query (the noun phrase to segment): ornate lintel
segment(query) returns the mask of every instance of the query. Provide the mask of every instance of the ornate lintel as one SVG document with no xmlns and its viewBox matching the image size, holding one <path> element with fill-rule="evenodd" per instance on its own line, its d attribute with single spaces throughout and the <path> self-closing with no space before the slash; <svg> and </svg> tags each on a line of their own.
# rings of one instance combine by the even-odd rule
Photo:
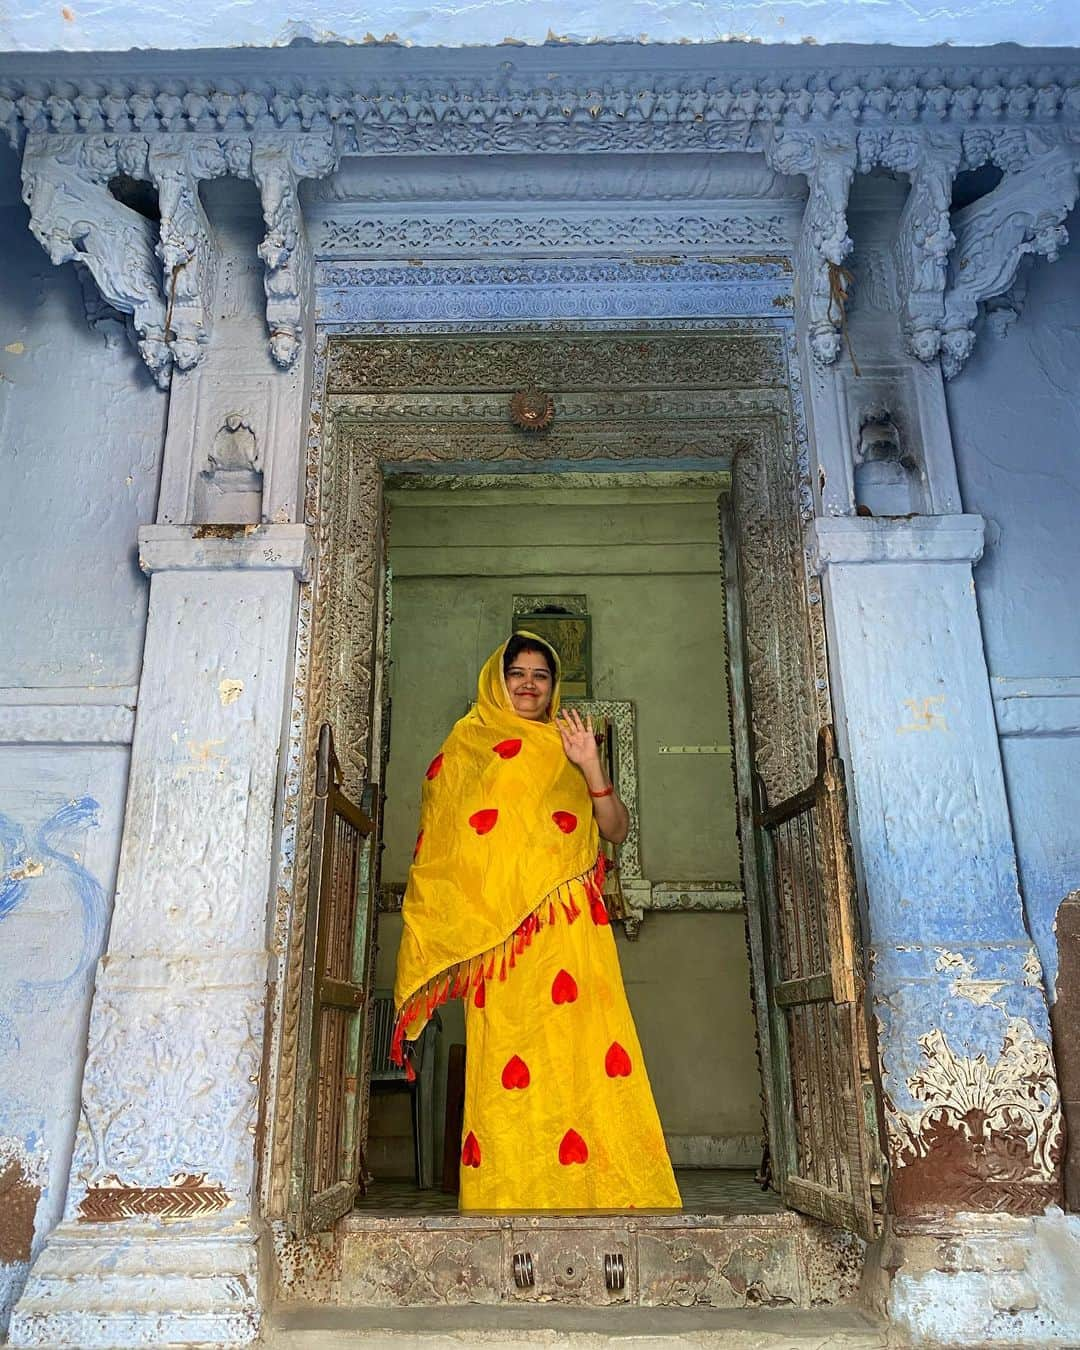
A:
<svg viewBox="0 0 1080 1350">
<path fill-rule="evenodd" d="M 80 79 L 79 75 L 0 78 L 0 118 L 16 140 L 27 134 L 24 175 L 34 231 L 55 261 L 77 260 L 92 274 L 108 304 L 130 315 L 145 360 L 163 385 L 173 364 L 190 369 L 207 340 L 214 267 L 212 236 L 199 200 L 199 182 L 225 173 L 257 180 L 267 229 L 262 245 L 271 352 L 282 368 L 293 364 L 304 330 L 311 264 L 298 192 L 300 179 L 332 174 L 341 156 L 549 153 L 598 154 L 628 151 L 763 153 L 773 169 L 806 176 L 810 189 L 797 246 L 801 314 L 811 350 L 821 365 L 836 361 L 842 344 L 848 197 L 854 174 L 882 165 L 909 176 L 911 185 L 895 249 L 904 296 L 900 319 L 912 355 L 929 362 L 944 348 L 946 374 L 957 373 L 972 346 L 971 325 L 979 303 L 1006 290 L 1021 258 L 1036 253 L 1052 257 L 1064 238 L 1062 220 L 1074 196 L 1080 81 L 1074 67 L 952 65 L 848 70 L 826 78 L 795 63 L 782 80 L 749 57 L 714 70 L 668 53 L 655 71 L 633 68 L 622 57 L 605 68 L 538 73 L 530 64 L 471 67 L 451 81 L 413 66 L 382 79 L 341 67 L 341 80 L 317 83 L 302 74 L 271 85 L 272 53 L 249 54 L 227 81 L 210 72 L 196 90 L 181 80 L 158 81 L 148 57 L 143 78 Z M 673 238 L 680 254 L 724 233 L 712 216 L 680 226 L 678 211 L 634 215 L 626 237 L 589 218 L 591 234 L 633 246 L 637 230 Z M 468 247 L 484 223 L 443 214 L 425 222 L 388 225 L 399 246 Z M 955 173 L 989 161 L 1003 169 L 1006 182 L 964 213 L 949 213 Z M 108 184 L 119 173 L 155 183 L 161 208 L 160 228 L 114 199 Z M 520 245 L 515 229 L 558 251 L 558 220 L 503 216 L 510 254 Z M 377 216 L 351 224 L 358 246 L 381 230 Z M 1027 182 L 1038 190 L 1019 216 L 1008 207 Z M 772 221 L 772 235 L 786 245 L 785 231 Z M 952 248 L 962 215 L 962 248 Z"/>
<path fill-rule="evenodd" d="M 149 135 L 51 134 L 41 131 L 28 136 L 23 157 L 24 198 L 30 208 L 32 231 L 55 264 L 77 261 L 90 272 L 107 304 L 131 317 L 141 355 L 162 388 L 168 385 L 173 365 L 184 371 L 195 367 L 209 338 L 216 265 L 213 235 L 198 193 L 200 182 L 227 175 L 255 179 L 261 192 L 267 233 L 258 251 L 264 262 L 271 353 L 284 368 L 294 362 L 303 332 L 302 308 L 310 289 L 310 263 L 297 192 L 301 179 L 330 173 L 338 161 L 332 133 L 181 135 L 169 132 Z M 120 175 L 152 183 L 157 188 L 160 226 L 118 200 L 109 186 Z"/>
</svg>

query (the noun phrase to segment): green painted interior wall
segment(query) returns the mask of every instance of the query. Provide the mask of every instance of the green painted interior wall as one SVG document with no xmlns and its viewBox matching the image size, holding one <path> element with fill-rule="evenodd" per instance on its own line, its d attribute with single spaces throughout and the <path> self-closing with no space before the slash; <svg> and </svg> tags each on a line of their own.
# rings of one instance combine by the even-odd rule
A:
<svg viewBox="0 0 1080 1350">
<path fill-rule="evenodd" d="M 414 842 L 422 772 L 473 695 L 478 667 L 509 632 L 514 594 L 585 594 L 592 618 L 593 696 L 635 702 L 643 872 L 651 881 L 740 880 L 731 755 L 660 755 L 658 745 L 729 745 L 722 564 L 718 540 L 717 493 L 699 488 L 509 489 L 391 491 L 390 561 L 393 574 L 391 646 L 392 737 L 386 787 L 384 883 L 404 882 Z M 649 914 L 635 942 L 619 937 L 624 976 L 664 1125 L 676 1157 L 723 1144 L 723 1161 L 755 1164 L 760 1127 L 759 1090 L 743 920 L 741 913 Z M 401 920 L 388 914 L 380 919 L 378 984 L 391 985 Z M 444 1044 L 464 1038 L 459 1007 L 444 1007 Z M 444 1069 L 437 1065 L 440 1117 Z"/>
</svg>

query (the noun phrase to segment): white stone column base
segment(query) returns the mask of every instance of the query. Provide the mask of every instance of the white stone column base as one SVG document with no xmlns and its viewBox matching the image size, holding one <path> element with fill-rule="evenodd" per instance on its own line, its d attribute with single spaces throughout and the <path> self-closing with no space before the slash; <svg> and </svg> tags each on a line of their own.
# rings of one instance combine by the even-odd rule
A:
<svg viewBox="0 0 1080 1350">
<path fill-rule="evenodd" d="M 1080 1284 L 1075 1275 L 1080 1266 L 1080 1218 L 1052 1207 L 1043 1215 L 1024 1219 L 994 1214 L 956 1214 L 935 1222 L 911 1223 L 892 1218 L 881 1246 L 880 1262 L 888 1279 L 885 1307 L 894 1330 L 912 1344 L 957 1346 L 1016 1345 L 1077 1346 L 1080 1342 Z"/>
<path fill-rule="evenodd" d="M 198 1346 L 226 1347 L 248 1345 L 258 1337 L 260 1326 L 257 1241 L 253 1226 L 236 1223 L 217 1233 L 208 1233 L 204 1221 L 187 1236 L 173 1223 L 135 1229 L 124 1223 L 87 1227 L 68 1222 L 54 1231 L 34 1265 L 11 1322 L 10 1343 L 13 1347 L 46 1347 L 50 1350 L 99 1350 L 154 1346 L 156 1350 L 175 1350 Z"/>
</svg>

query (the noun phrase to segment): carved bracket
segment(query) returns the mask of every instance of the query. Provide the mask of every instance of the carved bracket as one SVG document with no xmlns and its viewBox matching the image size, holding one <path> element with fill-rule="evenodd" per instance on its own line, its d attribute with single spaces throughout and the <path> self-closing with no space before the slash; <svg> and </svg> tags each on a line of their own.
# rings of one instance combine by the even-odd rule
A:
<svg viewBox="0 0 1080 1350">
<path fill-rule="evenodd" d="M 87 268 L 107 304 L 131 317 L 139 351 L 160 387 L 167 387 L 173 365 L 185 372 L 195 367 L 210 336 L 217 257 L 210 225 L 200 198 L 200 182 L 227 175 L 255 179 L 261 191 L 267 234 L 258 251 L 264 262 L 270 347 L 276 363 L 287 368 L 295 360 L 303 333 L 302 307 L 310 286 L 310 262 L 298 199 L 299 180 L 331 173 L 338 160 L 331 134 L 107 136 L 34 132 L 27 139 L 23 159 L 23 197 L 30 209 L 30 228 L 55 264 L 73 261 Z M 119 175 L 153 184 L 157 190 L 160 224 L 119 201 L 109 187 Z"/>
<path fill-rule="evenodd" d="M 765 157 L 771 168 L 781 173 L 806 175 L 809 193 L 796 250 L 796 275 L 801 280 L 796 298 L 803 315 L 812 354 L 819 363 L 827 366 L 837 360 L 842 344 L 843 309 L 834 292 L 832 281 L 834 269 L 842 266 L 853 246 L 847 230 L 847 211 L 850 188 L 857 162 L 855 133 L 838 129 L 816 134 L 778 130 L 765 143 Z"/>
<path fill-rule="evenodd" d="M 336 167 L 338 156 L 330 136 L 280 136 L 258 137 L 253 146 L 252 174 L 259 188 L 267 232 L 258 250 L 265 266 L 264 281 L 271 354 L 279 366 L 287 369 L 293 364 L 301 346 L 304 307 L 311 290 L 311 257 L 297 189 L 302 179 L 323 177 Z"/>
<path fill-rule="evenodd" d="M 943 372 L 948 379 L 957 375 L 970 355 L 975 341 L 974 326 L 981 303 L 1008 292 L 1024 259 L 1035 254 L 1054 261 L 1069 237 L 1063 223 L 1078 198 L 1078 165 L 1076 149 L 1059 145 L 1039 155 L 1025 154 L 1018 167 L 1009 167 L 997 187 L 952 217 L 957 243 L 949 265 L 941 344 Z"/>
<path fill-rule="evenodd" d="M 906 129 L 864 132 L 859 135 L 859 168 L 862 173 L 879 166 L 907 175 L 911 185 L 898 225 L 894 253 L 901 303 L 900 322 L 908 349 L 915 358 L 928 363 L 939 354 L 944 316 L 944 296 L 949 254 L 955 242 L 950 215 L 953 184 L 962 160 L 962 145 L 959 136 Z"/>
<path fill-rule="evenodd" d="M 120 142 L 74 135 L 55 136 L 36 132 L 27 139 L 23 160 L 23 198 L 30 210 L 30 228 L 54 264 L 76 261 L 91 274 L 103 298 L 115 309 L 132 316 L 139 351 L 161 388 L 168 384 L 173 356 L 165 337 L 166 310 L 161 285 L 161 269 L 155 250 L 157 231 L 150 221 L 117 200 L 108 189 L 108 181 L 118 173 L 144 169 L 147 152 L 146 138 L 138 138 L 122 148 Z"/>
<path fill-rule="evenodd" d="M 820 364 L 831 364 L 839 354 L 842 315 L 830 283 L 830 264 L 841 265 L 851 248 L 846 226 L 847 203 L 853 172 L 867 173 L 879 166 L 907 176 L 911 186 L 899 220 L 894 247 L 900 301 L 900 322 L 909 352 L 923 363 L 941 356 L 943 371 L 949 379 L 959 372 L 975 344 L 973 327 L 982 303 L 1010 292 L 1023 259 L 1039 254 L 1053 261 L 1068 238 L 1063 222 L 1077 200 L 1080 148 L 1036 130 L 1015 127 L 933 131 L 910 127 L 862 129 L 857 136 L 857 161 L 852 163 L 851 143 L 839 133 L 777 132 L 765 150 L 770 164 L 781 172 L 805 174 L 811 187 L 796 258 L 805 293 L 799 297 L 811 351 Z M 961 211 L 951 211 L 954 179 L 959 171 L 989 162 L 1004 170 L 1004 178 L 992 191 Z"/>
</svg>

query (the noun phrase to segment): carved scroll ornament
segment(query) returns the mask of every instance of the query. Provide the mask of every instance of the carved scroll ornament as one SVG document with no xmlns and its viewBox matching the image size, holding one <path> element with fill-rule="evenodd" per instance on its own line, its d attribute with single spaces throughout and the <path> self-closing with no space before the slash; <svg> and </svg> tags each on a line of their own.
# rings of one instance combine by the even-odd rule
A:
<svg viewBox="0 0 1080 1350">
<path fill-rule="evenodd" d="M 149 221 L 114 198 L 106 186 L 109 173 L 94 170 L 94 145 L 83 136 L 47 137 L 37 133 L 28 139 L 23 162 L 23 197 L 30 210 L 30 228 L 55 265 L 74 260 L 87 269 L 104 298 L 115 309 L 130 316 L 141 356 L 161 387 L 167 387 L 173 356 L 165 335 L 165 301 L 162 293 L 160 268 L 155 255 L 155 231 Z"/>
<path fill-rule="evenodd" d="M 140 353 L 161 388 L 168 385 L 173 365 L 185 372 L 197 364 L 210 335 L 217 258 L 212 231 L 200 199 L 199 183 L 227 175 L 255 180 L 260 190 L 267 231 L 258 252 L 264 263 L 271 356 L 285 369 L 295 361 L 304 327 L 304 308 L 310 288 L 310 264 L 298 194 L 299 181 L 331 172 L 338 159 L 329 135 L 207 136 L 178 135 L 114 136 L 34 133 L 28 137 L 23 158 L 24 199 L 31 210 L 30 228 L 55 264 L 74 261 L 89 270 L 105 302 L 130 318 Z M 160 211 L 159 225 L 118 200 L 109 186 L 120 175 L 154 184 Z"/>
<path fill-rule="evenodd" d="M 1023 167 L 1007 173 L 997 187 L 953 217 L 957 243 L 950 261 L 942 338 L 942 367 L 947 378 L 957 375 L 970 355 L 975 343 L 974 327 L 980 304 L 1009 290 L 1025 257 L 1038 254 L 1054 262 L 1069 237 L 1063 223 L 1078 198 L 1078 149 L 1060 145 L 1039 156 L 1031 156 Z"/>
</svg>

